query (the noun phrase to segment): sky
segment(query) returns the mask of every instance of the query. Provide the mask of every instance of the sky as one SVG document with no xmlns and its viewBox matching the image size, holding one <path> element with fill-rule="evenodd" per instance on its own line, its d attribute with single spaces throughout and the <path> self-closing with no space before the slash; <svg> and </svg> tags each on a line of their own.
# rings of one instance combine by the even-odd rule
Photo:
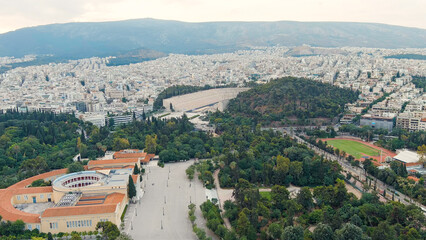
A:
<svg viewBox="0 0 426 240">
<path fill-rule="evenodd" d="M 426 0 L 0 0 L 0 33 L 11 31 L 21 28 L 55 23 L 76 22 L 94 22 L 144 18 L 150 18 L 176 20 L 191 22 L 224 21 L 277 21 L 281 20 L 304 21 L 333 21 L 356 22 L 371 22 L 421 28 L 426 29 Z"/>
</svg>

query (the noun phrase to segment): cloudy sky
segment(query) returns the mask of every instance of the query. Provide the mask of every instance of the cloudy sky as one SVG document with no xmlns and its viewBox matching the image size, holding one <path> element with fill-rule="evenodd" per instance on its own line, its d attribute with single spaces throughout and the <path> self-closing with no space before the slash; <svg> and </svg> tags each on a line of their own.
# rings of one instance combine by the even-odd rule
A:
<svg viewBox="0 0 426 240">
<path fill-rule="evenodd" d="M 340 21 L 363 22 L 374 22 L 413 27 L 426 28 L 426 0 L 0 0 L 0 33 L 10 31 L 24 27 L 55 23 L 90 21 L 108 21 L 141 18 L 151 18 L 177 20 L 193 22 L 216 21 L 270 21 L 283 20 L 306 21 Z"/>
</svg>

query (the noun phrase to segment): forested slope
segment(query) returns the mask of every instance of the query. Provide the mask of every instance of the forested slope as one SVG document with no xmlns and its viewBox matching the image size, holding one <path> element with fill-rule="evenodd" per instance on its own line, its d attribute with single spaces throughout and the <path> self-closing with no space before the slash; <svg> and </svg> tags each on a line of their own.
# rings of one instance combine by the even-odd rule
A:
<svg viewBox="0 0 426 240">
<path fill-rule="evenodd" d="M 350 90 L 302 78 L 287 77 L 273 80 L 268 83 L 257 86 L 248 91 L 240 93 L 235 99 L 231 100 L 228 106 L 228 111 L 234 115 L 242 115 L 262 121 L 287 121 L 286 118 L 297 118 L 300 123 L 309 123 L 306 121 L 299 121 L 314 118 L 332 118 L 343 112 L 345 103 L 357 101 L 358 93 Z"/>
<path fill-rule="evenodd" d="M 18 181 L 28 177 L 54 169 L 63 168 L 72 162 L 72 158 L 78 154 L 77 143 L 77 138 L 81 136 L 78 132 L 79 126 L 82 122 L 71 115 L 62 114 L 58 115 L 51 113 L 34 112 L 30 113 L 21 113 L 10 111 L 4 114 L 0 114 L 0 175 L 2 179 L 0 183 L 0 188 L 6 187 Z"/>
</svg>

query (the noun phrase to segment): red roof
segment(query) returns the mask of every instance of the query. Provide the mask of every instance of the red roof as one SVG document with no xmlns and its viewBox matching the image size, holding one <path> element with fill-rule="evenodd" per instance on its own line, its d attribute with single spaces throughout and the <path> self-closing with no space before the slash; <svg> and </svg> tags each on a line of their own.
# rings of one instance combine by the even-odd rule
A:
<svg viewBox="0 0 426 240">
<path fill-rule="evenodd" d="M 148 153 L 141 151 L 143 150 L 133 149 L 128 149 L 124 150 L 120 150 L 119 152 L 115 152 L 113 155 L 114 160 L 115 159 L 124 158 L 144 158 L 147 154 Z"/>
<path fill-rule="evenodd" d="M 412 180 L 416 181 L 415 182 L 419 181 L 419 178 L 412 176 L 408 176 L 407 179 Z"/>
<path fill-rule="evenodd" d="M 41 216 L 44 217 L 50 217 L 67 216 L 86 215 L 97 214 L 112 213 L 116 211 L 116 204 L 101 204 L 99 205 L 77 206 L 49 208 L 45 210 Z"/>
<path fill-rule="evenodd" d="M 77 203 L 81 205 L 67 207 L 63 207 L 49 208 L 43 212 L 42 217 L 48 217 L 67 216 L 86 215 L 97 214 L 112 213 L 116 211 L 117 204 L 122 202 L 125 198 L 125 194 L 119 193 L 114 193 L 107 195 L 106 199 L 102 202 L 103 201 L 81 201 Z M 98 197 L 104 197 L 103 195 Z"/>
<path fill-rule="evenodd" d="M 89 161 L 88 166 L 98 165 L 109 164 L 129 164 L 133 165 L 138 162 L 138 159 L 136 158 L 124 158 L 122 159 L 117 159 L 99 160 L 93 160 Z"/>
<path fill-rule="evenodd" d="M 13 207 L 11 200 L 13 196 L 18 195 L 26 194 L 45 193 L 52 193 L 52 186 L 46 187 L 25 188 L 29 185 L 36 180 L 49 178 L 54 176 L 66 174 L 67 169 L 60 169 L 38 175 L 32 177 L 19 182 L 5 189 L 0 189 L 0 216 L 2 216 L 3 220 L 15 221 L 20 219 L 27 223 L 40 223 L 40 214 L 27 213 L 19 210 Z"/>
<path fill-rule="evenodd" d="M 126 196 L 125 194 L 117 193 L 111 193 L 113 194 L 109 194 L 105 200 L 104 204 L 117 204 L 123 201 L 123 200 Z"/>
<path fill-rule="evenodd" d="M 151 159 L 155 157 L 155 154 L 147 154 L 145 158 L 141 160 L 141 162 L 146 163 L 150 161 Z"/>
<path fill-rule="evenodd" d="M 110 168 L 98 167 L 93 167 L 89 170 L 107 170 L 122 169 L 127 169 L 132 168 L 132 169 L 136 166 L 132 165 L 125 165 L 127 166 L 115 167 Z"/>
<path fill-rule="evenodd" d="M 24 180 L 13 185 L 6 189 L 0 189 L 0 215 L 2 219 L 11 221 L 22 220 L 26 223 L 40 223 L 40 214 L 29 213 L 18 210 L 12 204 L 11 198 L 16 195 L 43 193 L 52 193 L 52 186 L 42 187 L 26 188 L 34 181 L 40 179 L 44 179 L 59 175 L 62 175 L 66 173 L 67 169 L 61 169 L 38 175 Z M 125 197 L 125 194 L 117 193 L 107 195 L 103 203 L 103 204 L 96 205 L 50 208 L 46 209 L 42 215 L 44 217 L 75 215 L 98 214 L 115 212 L 117 204 L 123 201 Z M 105 194 L 101 196 L 95 196 L 104 198 Z"/>
</svg>

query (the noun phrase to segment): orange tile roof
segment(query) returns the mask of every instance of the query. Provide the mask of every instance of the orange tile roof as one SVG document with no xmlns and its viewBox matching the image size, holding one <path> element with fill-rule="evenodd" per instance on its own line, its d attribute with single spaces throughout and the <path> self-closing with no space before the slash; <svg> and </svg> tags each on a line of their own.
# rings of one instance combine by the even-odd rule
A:
<svg viewBox="0 0 426 240">
<path fill-rule="evenodd" d="M 52 193 L 53 191 L 53 190 L 52 186 L 48 186 L 44 187 L 33 187 L 29 188 L 13 189 L 13 191 L 14 195 L 31 194 L 40 193 Z"/>
<path fill-rule="evenodd" d="M 89 161 L 88 165 L 91 166 L 95 165 L 110 164 L 118 164 L 123 163 L 121 164 L 132 163 L 133 165 L 138 162 L 138 159 L 136 158 L 124 158 L 122 159 L 118 159 L 100 160 L 93 160 Z"/>
<path fill-rule="evenodd" d="M 112 213 L 116 211 L 117 204 L 122 202 L 125 198 L 126 195 L 121 193 L 113 193 L 106 196 L 106 199 L 102 202 L 101 200 L 95 201 L 79 202 L 80 205 L 73 206 L 67 207 L 61 207 L 51 208 L 47 209 L 43 212 L 42 217 L 50 217 L 65 216 L 86 215 L 95 214 Z M 95 197 L 104 197 L 104 195 L 100 196 Z"/>
<path fill-rule="evenodd" d="M 105 200 L 104 204 L 117 204 L 123 201 L 123 200 L 126 196 L 125 194 L 119 193 L 111 193 L 113 194 L 109 194 Z"/>
<path fill-rule="evenodd" d="M 97 167 L 93 167 L 89 170 L 108 170 L 121 169 L 125 169 L 132 168 L 133 170 L 134 166 L 135 165 L 125 165 L 127 166 L 117 167 L 109 168 Z"/>
<path fill-rule="evenodd" d="M 141 160 L 141 162 L 146 163 L 150 161 L 151 159 L 155 157 L 155 154 L 147 154 L 145 158 Z"/>
<path fill-rule="evenodd" d="M 412 176 L 408 176 L 407 179 L 412 180 L 416 181 L 415 182 L 419 181 L 419 178 Z"/>
<path fill-rule="evenodd" d="M 52 193 L 52 186 L 42 187 L 26 188 L 34 181 L 40 179 L 44 179 L 65 174 L 68 169 L 61 169 L 38 175 L 24 180 L 13 185 L 6 189 L 0 189 L 0 215 L 2 219 L 11 221 L 22 220 L 26 223 L 40 223 L 40 214 L 36 214 L 24 212 L 17 209 L 12 205 L 11 199 L 16 195 L 40 193 Z M 110 213 L 115 212 L 117 204 L 123 201 L 125 197 L 125 194 L 118 193 L 114 193 L 107 196 L 103 204 L 98 205 L 63 207 L 46 209 L 42 216 L 47 217 L 73 215 L 80 215 L 93 214 Z M 104 196 L 95 196 L 98 197 L 106 197 Z"/>
<path fill-rule="evenodd" d="M 58 170 L 53 170 L 53 171 L 34 176 L 19 182 L 5 189 L 0 189 L 0 216 L 2 216 L 3 220 L 7 220 L 11 221 L 22 220 L 26 223 L 40 223 L 40 214 L 27 213 L 14 208 L 11 201 L 12 197 L 16 195 L 28 194 L 41 193 L 47 193 L 52 192 L 52 186 L 46 187 L 25 188 L 29 185 L 36 180 L 48 178 L 65 174 L 68 169 L 60 169 Z"/>
<path fill-rule="evenodd" d="M 58 175 L 62 175 L 67 173 L 67 169 L 58 169 L 60 170 L 55 170 L 45 173 L 28 178 L 17 183 L 9 187 L 8 188 L 8 189 L 15 188 L 23 188 L 29 185 L 36 180 L 43 179 L 44 179 Z"/>
<path fill-rule="evenodd" d="M 93 200 L 91 201 L 79 201 L 76 205 L 76 206 L 89 205 L 96 205 L 101 204 L 105 201 L 103 200 Z"/>
<path fill-rule="evenodd" d="M 405 166 L 415 166 L 423 164 L 420 162 L 415 162 L 413 163 L 405 163 Z"/>
<path fill-rule="evenodd" d="M 106 195 L 100 195 L 98 196 L 85 196 L 80 198 L 80 202 L 82 200 L 97 199 L 105 199 L 106 197 Z"/>
<path fill-rule="evenodd" d="M 142 152 L 142 150 L 136 149 L 127 149 L 125 150 L 121 150 L 113 154 L 113 158 L 117 159 L 120 158 L 144 158 L 147 154 L 146 152 Z"/>
<path fill-rule="evenodd" d="M 14 194 L 13 192 L 7 189 L 3 189 L 5 190 L 0 190 L 0 194 L 1 198 L 0 203 L 1 201 L 0 208 L 0 216 L 2 216 L 3 220 L 7 220 L 11 221 L 22 220 L 27 223 L 39 223 L 40 221 L 39 214 L 26 213 L 15 208 L 13 206 L 11 202 L 11 198 L 15 195 Z"/>
<path fill-rule="evenodd" d="M 99 205 L 78 206 L 64 207 L 48 208 L 42 213 L 41 217 L 51 217 L 66 216 L 87 215 L 95 214 L 114 213 L 116 210 L 116 204 L 101 204 Z"/>
</svg>

